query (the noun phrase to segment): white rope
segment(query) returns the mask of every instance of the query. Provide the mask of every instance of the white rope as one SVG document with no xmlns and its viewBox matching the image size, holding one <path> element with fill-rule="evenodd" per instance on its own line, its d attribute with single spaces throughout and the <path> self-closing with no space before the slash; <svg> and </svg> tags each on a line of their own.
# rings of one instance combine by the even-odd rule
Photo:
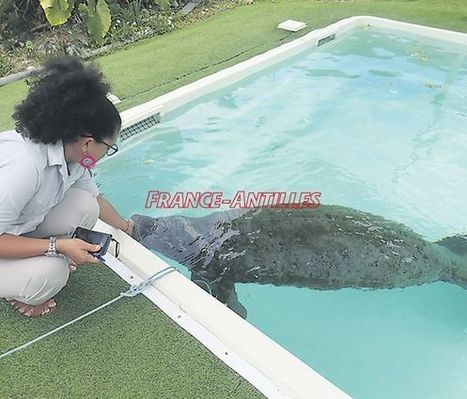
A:
<svg viewBox="0 0 467 399">
<path fill-rule="evenodd" d="M 99 311 L 125 297 L 133 297 L 139 294 L 149 287 L 156 280 L 177 269 L 173 267 L 168 267 L 156 273 L 137 285 L 132 286 L 125 292 L 120 293 L 120 295 L 115 298 L 80 316 L 48 332 L 20 346 L 10 350 L 0 355 L 0 360 L 1 360 L 38 342 L 77 322 Z"/>
</svg>

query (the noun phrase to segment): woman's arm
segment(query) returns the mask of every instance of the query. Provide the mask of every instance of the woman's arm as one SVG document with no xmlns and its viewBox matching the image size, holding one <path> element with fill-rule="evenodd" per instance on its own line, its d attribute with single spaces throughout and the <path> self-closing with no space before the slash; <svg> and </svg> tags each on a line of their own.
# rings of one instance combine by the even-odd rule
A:
<svg viewBox="0 0 467 399">
<path fill-rule="evenodd" d="M 48 250 L 49 239 L 39 239 L 13 235 L 5 233 L 0 235 L 0 258 L 24 258 L 42 255 Z M 87 251 L 92 251 L 96 250 L 93 245 L 78 239 L 58 239 L 56 245 L 57 251 L 69 256 L 79 264 L 83 262 L 98 262 L 93 256 L 89 255 Z M 129 223 L 119 215 L 109 202 L 99 195 L 97 198 L 100 208 L 100 219 L 114 227 L 122 230 L 131 235 L 133 227 L 133 222 Z"/>
<path fill-rule="evenodd" d="M 48 250 L 49 244 L 49 239 L 39 239 L 13 235 L 5 233 L 0 235 L 0 258 L 10 258 L 17 259 L 43 255 Z M 90 254 L 89 252 L 97 251 L 101 246 L 92 244 L 76 238 L 71 239 L 57 239 L 56 244 L 56 250 L 72 259 L 76 264 L 91 263 L 99 263 L 99 260 Z"/>
<path fill-rule="evenodd" d="M 97 198 L 98 203 L 100 208 L 100 212 L 99 217 L 101 220 L 115 228 L 120 229 L 126 233 L 131 235 L 133 228 L 133 221 L 128 221 L 122 218 L 110 203 L 101 196 L 100 194 Z"/>
<path fill-rule="evenodd" d="M 23 258 L 36 256 L 44 254 L 48 249 L 48 239 L 41 239 L 18 236 L 5 233 L 5 234 L 0 235 L 0 258 Z"/>
</svg>

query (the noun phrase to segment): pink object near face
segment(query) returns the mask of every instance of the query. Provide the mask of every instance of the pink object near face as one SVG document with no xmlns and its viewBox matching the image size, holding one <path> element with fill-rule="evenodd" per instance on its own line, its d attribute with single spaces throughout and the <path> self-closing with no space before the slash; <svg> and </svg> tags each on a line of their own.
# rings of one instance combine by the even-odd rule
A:
<svg viewBox="0 0 467 399">
<path fill-rule="evenodd" d="M 86 154 L 87 155 L 83 156 L 79 162 L 80 165 L 86 169 L 90 170 L 95 167 L 97 161 L 96 160 L 93 156 Z"/>
</svg>

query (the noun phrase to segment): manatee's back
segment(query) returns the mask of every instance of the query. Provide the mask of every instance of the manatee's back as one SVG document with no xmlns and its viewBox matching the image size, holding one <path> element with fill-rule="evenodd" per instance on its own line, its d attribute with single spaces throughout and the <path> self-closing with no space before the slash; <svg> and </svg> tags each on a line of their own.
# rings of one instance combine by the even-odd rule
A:
<svg viewBox="0 0 467 399">
<path fill-rule="evenodd" d="M 229 267 L 233 280 L 241 282 L 254 282 L 301 286 L 324 289 L 351 287 L 401 287 L 440 280 L 448 264 L 441 261 L 437 250 L 428 242 L 405 226 L 368 213 L 344 207 L 322 205 L 314 209 L 283 209 L 265 208 L 249 212 L 232 221 L 231 230 L 241 232 L 223 241 L 216 257 L 220 263 L 216 268 L 222 270 Z"/>
</svg>

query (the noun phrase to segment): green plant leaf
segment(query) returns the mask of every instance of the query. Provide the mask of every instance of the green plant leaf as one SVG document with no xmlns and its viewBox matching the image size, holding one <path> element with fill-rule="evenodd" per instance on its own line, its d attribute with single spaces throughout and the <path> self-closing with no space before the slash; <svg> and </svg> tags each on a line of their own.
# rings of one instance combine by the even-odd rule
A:
<svg viewBox="0 0 467 399">
<path fill-rule="evenodd" d="M 41 6 L 45 13 L 47 19 L 51 26 L 55 26 L 63 24 L 70 18 L 72 11 L 74 7 L 74 0 L 39 0 Z"/>
<path fill-rule="evenodd" d="M 154 0 L 154 1 L 161 9 L 165 11 L 169 10 L 170 7 L 169 0 Z"/>
<path fill-rule="evenodd" d="M 79 11 L 82 17 L 86 20 L 88 33 L 101 46 L 105 36 L 109 30 L 111 23 L 111 17 L 110 10 L 105 0 L 98 0 L 96 5 L 96 0 L 88 0 L 88 4 L 79 4 Z"/>
<path fill-rule="evenodd" d="M 0 17 L 14 5 L 15 1 L 16 0 L 0 0 Z"/>
</svg>

